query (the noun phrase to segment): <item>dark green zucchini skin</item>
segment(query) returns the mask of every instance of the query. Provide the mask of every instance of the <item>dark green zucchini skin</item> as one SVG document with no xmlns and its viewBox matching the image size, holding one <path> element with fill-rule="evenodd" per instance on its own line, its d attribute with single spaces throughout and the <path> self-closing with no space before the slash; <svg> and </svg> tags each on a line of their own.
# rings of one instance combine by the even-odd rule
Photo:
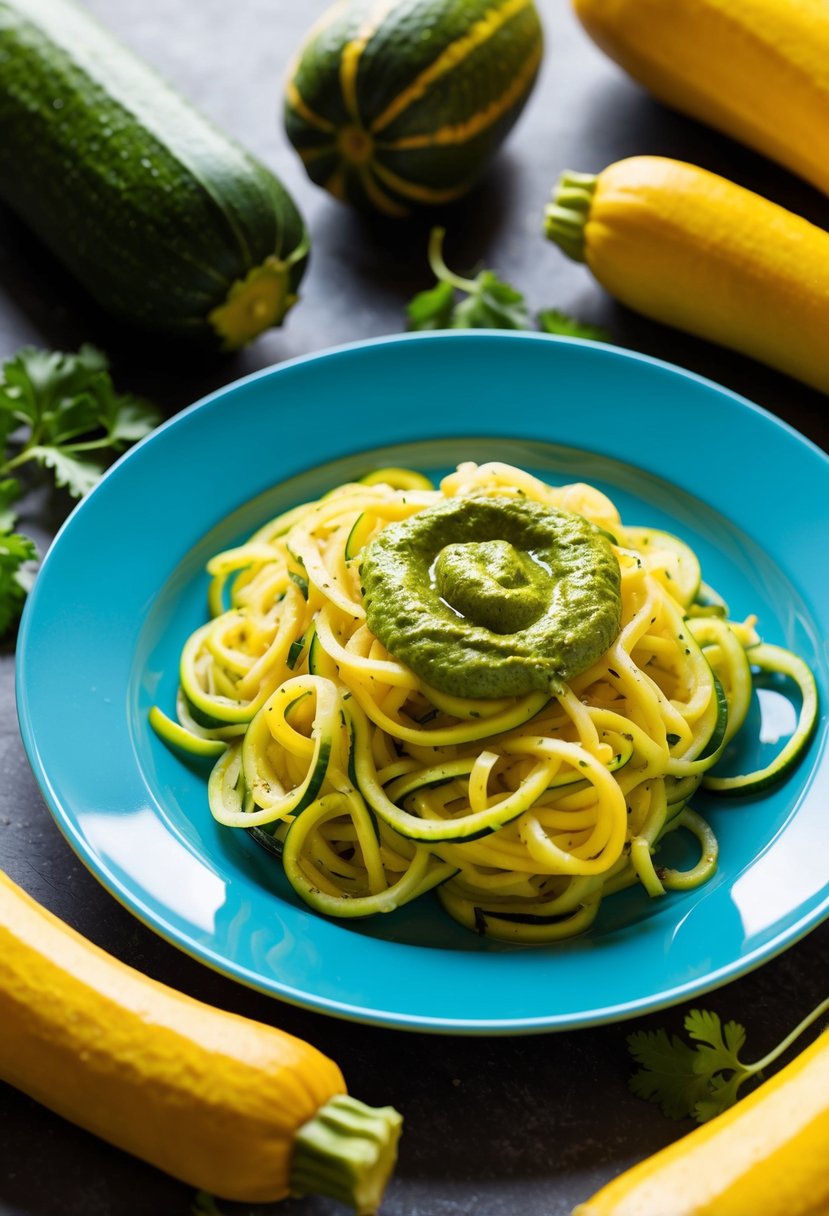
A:
<svg viewBox="0 0 829 1216">
<path fill-rule="evenodd" d="M 72 0 L 0 0 L 0 195 L 107 311 L 119 320 L 175 335 L 210 338 L 229 348 L 240 346 L 270 325 L 279 324 L 294 300 L 307 257 L 308 235 L 296 205 L 274 174 L 205 118 Z M 230 316 L 222 307 L 231 296 Z"/>
</svg>

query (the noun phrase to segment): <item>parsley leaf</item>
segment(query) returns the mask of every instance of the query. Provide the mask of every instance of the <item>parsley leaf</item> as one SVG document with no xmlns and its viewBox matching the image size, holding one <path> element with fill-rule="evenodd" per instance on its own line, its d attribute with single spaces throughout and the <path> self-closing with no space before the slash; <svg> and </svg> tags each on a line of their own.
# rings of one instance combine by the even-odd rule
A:
<svg viewBox="0 0 829 1216">
<path fill-rule="evenodd" d="M 408 328 L 416 330 L 450 329 L 455 302 L 455 286 L 449 281 L 439 281 L 433 288 L 425 290 L 415 295 L 407 307 L 410 324 Z"/>
<path fill-rule="evenodd" d="M 0 634 L 5 633 L 16 620 L 31 585 L 31 578 L 27 563 L 33 562 L 37 557 L 37 551 L 33 541 L 26 537 L 9 530 L 0 533 Z"/>
<path fill-rule="evenodd" d="M 65 487 L 74 497 L 81 497 L 97 482 L 109 460 L 155 427 L 160 419 L 153 407 L 133 396 L 115 394 L 104 354 L 86 344 L 75 355 L 26 347 L 4 365 L 0 394 L 0 435 L 8 445 L 19 426 L 28 429 L 15 456 L 7 457 L 0 469 L 5 474 L 30 461 L 52 470 L 57 484 Z"/>
<path fill-rule="evenodd" d="M 19 422 L 26 422 L 34 429 L 41 418 L 48 420 L 68 405 L 72 406 L 98 375 L 106 372 L 106 359 L 92 346 L 84 346 L 76 355 L 68 355 L 55 351 L 45 351 L 30 347 L 23 348 L 3 366 L 3 383 L 0 387 L 0 405 L 11 412 Z"/>
<path fill-rule="evenodd" d="M 501 279 L 492 270 L 483 270 L 474 281 L 475 290 L 454 307 L 451 322 L 452 328 L 493 328 L 523 330 L 530 329 L 529 316 L 523 295 Z"/>
<path fill-rule="evenodd" d="M 538 312 L 537 317 L 538 328 L 543 332 L 603 342 L 610 341 L 610 333 L 601 327 L 576 320 L 557 309 L 545 309 Z"/>
<path fill-rule="evenodd" d="M 21 492 L 19 482 L 13 478 L 6 478 L 0 482 L 0 533 L 11 532 L 14 528 L 17 517 L 17 513 L 12 504 L 19 498 Z"/>
<path fill-rule="evenodd" d="M 77 456 L 58 446 L 35 445 L 27 450 L 29 458 L 36 461 L 42 466 L 52 471 L 56 484 L 67 489 L 71 495 L 77 498 L 83 497 L 98 481 L 103 471 L 103 465 L 92 459 Z"/>
<path fill-rule="evenodd" d="M 684 1017 L 684 1027 L 694 1046 L 663 1030 L 633 1032 L 627 1039 L 629 1050 L 641 1068 L 630 1078 L 630 1087 L 638 1096 L 658 1104 L 666 1115 L 677 1119 L 690 1116 L 700 1123 L 706 1122 L 730 1107 L 737 1101 L 740 1087 L 751 1077 L 761 1078 L 763 1070 L 777 1059 L 803 1031 L 829 1009 L 829 998 L 818 1005 L 780 1044 L 760 1060 L 747 1064 L 739 1058 L 746 1041 L 746 1029 L 734 1020 L 723 1024 L 715 1012 L 693 1009 Z"/>
<path fill-rule="evenodd" d="M 192 1203 L 190 1216 L 223 1216 L 213 1195 L 201 1190 L 195 1193 Z"/>
<path fill-rule="evenodd" d="M 533 326 L 524 295 L 490 269 L 482 269 L 474 279 L 461 277 L 449 270 L 444 261 L 442 252 L 445 230 L 437 227 L 431 231 L 428 250 L 429 264 L 437 279 L 435 286 L 415 295 L 407 306 L 409 330 L 489 328 L 520 330 L 531 330 Z M 564 334 L 598 340 L 607 340 L 608 335 L 597 327 L 583 324 L 554 309 L 548 309 L 538 313 L 538 327 L 542 332 Z"/>
<path fill-rule="evenodd" d="M 85 345 L 75 354 L 25 347 L 3 365 L 0 385 L 0 625 L 1 634 L 15 622 L 32 579 L 30 563 L 37 557 L 33 542 L 15 532 L 16 512 L 13 506 L 23 491 L 18 479 L 10 475 L 23 466 L 34 464 L 51 472 L 55 482 L 76 497 L 83 497 L 98 480 L 110 460 L 157 425 L 161 418 L 153 407 L 135 396 L 115 393 L 105 356 L 93 346 Z"/>
</svg>

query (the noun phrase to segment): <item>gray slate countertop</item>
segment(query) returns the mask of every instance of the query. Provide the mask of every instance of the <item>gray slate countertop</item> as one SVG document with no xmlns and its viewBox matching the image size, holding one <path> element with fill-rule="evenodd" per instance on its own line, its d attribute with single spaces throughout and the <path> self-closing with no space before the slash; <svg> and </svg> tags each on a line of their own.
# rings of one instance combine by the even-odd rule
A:
<svg viewBox="0 0 829 1216">
<path fill-rule="evenodd" d="M 13 638 L 0 653 L 0 863 L 15 881 L 80 932 L 139 970 L 214 1005 L 281 1026 L 313 1043 L 340 1063 L 352 1092 L 370 1102 L 394 1104 L 406 1116 L 399 1165 L 383 1206 L 384 1216 L 565 1216 L 608 1178 L 689 1130 L 629 1093 L 626 1036 L 633 1028 L 681 1027 L 682 1008 L 591 1030 L 516 1038 L 457 1038 L 382 1030 L 307 1013 L 240 986 L 189 958 L 137 921 L 100 886 L 67 845 L 40 796 L 17 733 Z M 281 83 L 291 56 L 325 0 L 182 0 L 87 0 L 95 13 L 214 119 L 277 171 L 298 202 L 312 234 L 313 254 L 299 303 L 286 322 L 231 359 L 189 366 L 155 350 L 151 342 L 113 329 L 17 219 L 0 209 L 0 359 L 26 344 L 70 350 L 89 340 L 110 353 L 116 385 L 153 398 L 167 415 L 248 372 L 335 344 L 403 331 L 407 299 L 431 283 L 425 252 L 431 216 L 405 225 L 361 219 L 308 181 L 280 126 Z M 656 103 L 597 50 L 572 16 L 567 0 L 538 0 L 548 42 L 540 81 L 527 109 L 485 178 L 470 196 L 440 216 L 447 228 L 447 261 L 460 271 L 490 265 L 526 293 L 531 308 L 556 307 L 608 329 L 618 345 L 674 362 L 737 391 L 793 425 L 825 450 L 829 449 L 829 404 L 824 396 L 740 356 L 638 317 L 612 301 L 586 272 L 541 238 L 541 218 L 550 190 L 564 167 L 593 172 L 624 156 L 645 152 L 673 156 L 715 170 L 829 228 L 829 200 L 761 156 Z M 7 1086 L 0 1085 L 0 1216 L 189 1216 L 194 1191 L 74 1127 Z M 825 923 L 783 954 L 705 998 L 705 1005 L 748 1026 L 750 1059 L 763 1054 L 827 994 L 829 927 Z M 43 487 L 25 500 L 23 525 L 45 548 L 70 505 Z M 225 1216 L 337 1216 L 342 1207 L 311 1197 L 262 1208 L 220 1204 Z M 775 491 L 772 452 L 767 468 L 756 471 Z"/>
</svg>

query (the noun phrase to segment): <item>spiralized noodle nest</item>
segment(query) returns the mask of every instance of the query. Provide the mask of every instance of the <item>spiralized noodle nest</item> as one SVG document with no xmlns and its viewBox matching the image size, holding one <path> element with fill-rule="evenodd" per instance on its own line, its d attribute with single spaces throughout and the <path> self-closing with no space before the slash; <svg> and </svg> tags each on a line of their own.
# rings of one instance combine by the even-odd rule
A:
<svg viewBox="0 0 829 1216">
<path fill-rule="evenodd" d="M 463 463 L 435 489 L 419 474 L 394 469 L 342 486 L 269 522 L 240 547 L 216 555 L 209 564 L 211 618 L 183 646 L 177 726 L 168 723 L 170 741 L 217 757 L 208 788 L 210 810 L 228 828 L 252 829 L 282 860 L 286 877 L 299 896 L 323 914 L 348 917 L 387 912 L 432 890 L 450 915 L 471 930 L 508 941 L 544 943 L 587 930 L 605 896 L 638 882 L 653 896 L 706 882 L 717 866 L 717 840 L 688 802 L 745 716 L 752 683 L 747 649 L 758 641 L 751 622 L 730 622 L 720 604 L 703 605 L 695 554 L 683 543 L 651 529 L 625 527 L 608 496 L 584 483 L 554 487 L 511 465 Z M 360 553 L 381 529 L 445 499 L 473 494 L 521 497 L 580 514 L 612 535 L 621 573 L 622 619 L 617 637 L 597 661 L 557 692 L 473 701 L 431 689 L 383 647 L 367 628 L 360 584 Z M 658 842 L 677 828 L 693 834 L 700 859 L 686 872 L 656 866 Z"/>
</svg>

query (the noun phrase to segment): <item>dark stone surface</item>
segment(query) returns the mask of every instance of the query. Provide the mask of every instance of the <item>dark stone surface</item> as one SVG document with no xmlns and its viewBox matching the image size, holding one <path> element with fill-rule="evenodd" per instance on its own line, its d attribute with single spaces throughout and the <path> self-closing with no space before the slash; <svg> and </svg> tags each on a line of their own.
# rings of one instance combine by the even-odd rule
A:
<svg viewBox="0 0 829 1216">
<path fill-rule="evenodd" d="M 369 1101 L 394 1103 L 407 1118 L 399 1165 L 382 1210 L 387 1216 L 562 1216 L 616 1172 L 686 1131 L 628 1093 L 625 1036 L 635 1026 L 680 1026 L 682 1009 L 603 1028 L 540 1037 L 463 1039 L 382 1031 L 304 1013 L 239 986 L 186 957 L 136 921 L 96 882 L 68 847 L 42 801 L 20 744 L 14 709 L 14 641 L 5 643 L 0 662 L 0 863 L 14 879 L 75 928 L 140 970 L 210 1003 L 276 1024 L 307 1038 L 339 1061 L 352 1091 Z M 110 352 L 118 387 L 146 393 L 169 414 L 247 371 L 329 345 L 402 330 L 406 299 L 430 282 L 424 247 L 432 217 L 405 225 L 363 221 L 308 183 L 282 132 L 278 118 L 280 86 L 289 58 L 324 0 L 237 0 L 232 6 L 209 0 L 172 5 L 159 0 L 89 0 L 93 10 L 221 124 L 277 170 L 300 204 L 312 232 L 313 255 L 301 302 L 285 325 L 230 360 L 190 365 L 152 343 L 112 328 L 14 217 L 0 211 L 0 357 L 27 343 L 70 349 L 91 340 Z M 533 309 L 552 305 L 609 328 L 615 342 L 710 376 L 783 417 L 824 448 L 829 447 L 826 398 L 742 357 L 636 317 L 610 300 L 582 269 L 540 239 L 540 217 L 550 189 L 563 167 L 594 171 L 626 154 L 673 154 L 727 175 L 828 226 L 829 201 L 765 159 L 654 103 L 591 46 L 563 0 L 540 0 L 549 44 L 540 82 L 522 120 L 479 189 L 440 216 L 448 227 L 447 258 L 459 270 L 487 263 L 523 289 Z M 188 1216 L 194 1192 L 66 1123 L 8 1087 L 0 1086 L 0 1216 Z M 826 924 L 779 957 L 705 1000 L 722 1014 L 747 1023 L 751 1056 L 760 1056 L 826 994 L 828 930 Z M 43 489 L 28 497 L 22 523 L 45 547 L 68 505 Z M 337 1205 L 311 1198 L 261 1210 L 292 1216 L 335 1216 Z M 254 1210 L 226 1203 L 227 1216 L 242 1216 Z M 458 416 L 474 405 L 457 401 Z"/>
</svg>

